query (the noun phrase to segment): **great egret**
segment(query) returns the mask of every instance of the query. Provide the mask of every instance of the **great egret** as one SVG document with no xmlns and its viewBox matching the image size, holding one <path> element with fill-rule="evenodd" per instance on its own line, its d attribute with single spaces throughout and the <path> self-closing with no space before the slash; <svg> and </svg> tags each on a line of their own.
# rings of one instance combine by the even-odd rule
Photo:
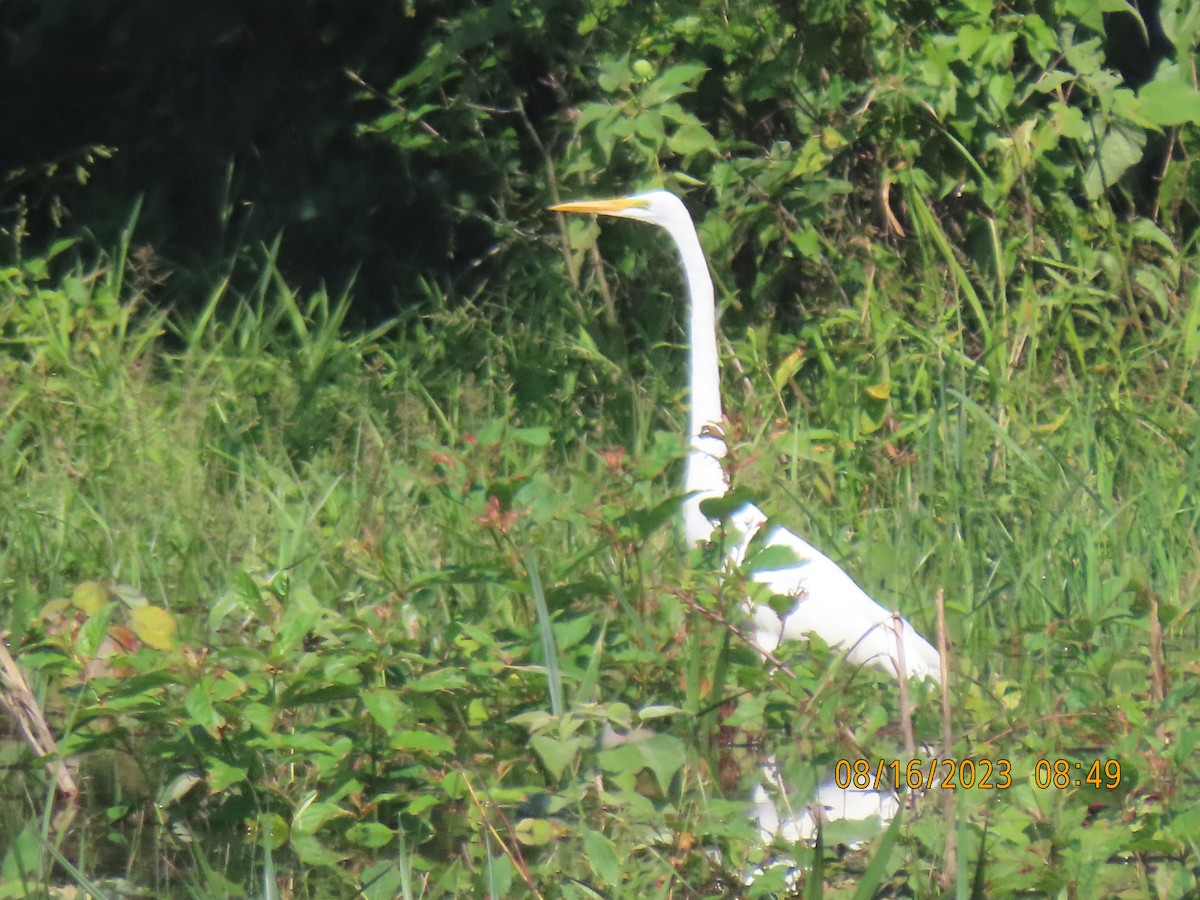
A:
<svg viewBox="0 0 1200 900">
<path fill-rule="evenodd" d="M 816 838 L 818 827 L 840 822 L 860 822 L 864 826 L 857 830 L 865 837 L 886 827 L 899 811 L 900 801 L 896 793 L 884 785 L 882 790 L 849 786 L 841 789 L 834 779 L 825 780 L 817 786 L 807 806 L 797 811 L 788 804 L 788 790 L 782 778 L 774 756 L 768 756 L 761 766 L 762 780 L 755 783 L 751 793 L 751 818 L 758 822 L 762 843 L 769 844 L 778 836 L 788 843 L 811 842 Z"/>
<path fill-rule="evenodd" d="M 664 228 L 676 244 L 690 298 L 689 325 L 689 450 L 685 474 L 684 533 L 689 544 L 710 539 L 717 524 L 706 517 L 700 507 L 705 499 L 723 496 L 730 486 L 721 462 L 725 454 L 713 285 L 692 219 L 681 200 L 667 191 L 653 191 L 624 198 L 563 203 L 551 207 L 551 211 L 603 215 L 650 223 Z M 851 663 L 873 666 L 894 675 L 900 672 L 894 615 L 876 603 L 832 560 L 785 527 L 771 527 L 764 544 L 790 548 L 800 562 L 785 568 L 754 571 L 752 579 L 767 586 L 774 594 L 796 598 L 795 608 L 782 619 L 767 605 L 746 605 L 755 622 L 756 643 L 765 651 L 774 651 L 783 640 L 805 639 L 812 632 L 832 647 L 841 649 Z M 904 620 L 900 620 L 906 675 L 940 680 L 940 654 Z M 767 524 L 767 517 L 755 505 L 748 503 L 729 516 L 733 542 L 728 561 L 735 566 L 743 562 L 751 539 Z"/>
</svg>

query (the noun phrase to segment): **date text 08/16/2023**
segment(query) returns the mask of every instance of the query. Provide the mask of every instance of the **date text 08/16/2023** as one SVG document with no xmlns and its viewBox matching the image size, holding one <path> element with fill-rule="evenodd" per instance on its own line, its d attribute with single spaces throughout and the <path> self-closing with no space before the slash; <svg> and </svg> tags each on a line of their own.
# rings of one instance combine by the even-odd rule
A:
<svg viewBox="0 0 1200 900">
<path fill-rule="evenodd" d="M 1006 759 L 958 759 L 890 760 L 882 758 L 874 761 L 863 759 L 839 759 L 834 766 L 834 782 L 840 789 L 877 790 L 907 788 L 911 790 L 939 788 L 948 789 L 1007 789 L 1013 786 L 1012 763 Z M 1081 761 L 1061 759 L 1038 759 L 1033 768 L 1033 785 L 1041 789 L 1061 789 L 1088 786 L 1098 789 L 1116 790 L 1121 784 L 1121 763 L 1116 759 Z"/>
</svg>

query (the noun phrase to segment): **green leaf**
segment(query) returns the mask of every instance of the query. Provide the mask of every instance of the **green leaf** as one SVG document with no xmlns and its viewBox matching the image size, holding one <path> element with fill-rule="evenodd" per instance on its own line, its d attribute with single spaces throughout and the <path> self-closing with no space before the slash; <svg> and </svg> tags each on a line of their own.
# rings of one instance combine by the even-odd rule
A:
<svg viewBox="0 0 1200 900">
<path fill-rule="evenodd" d="M 531 733 L 542 730 L 556 721 L 554 715 L 543 709 L 534 709 L 511 717 L 507 720 L 509 724 L 524 728 Z"/>
<path fill-rule="evenodd" d="M 589 867 L 601 882 L 614 886 L 622 883 L 623 869 L 615 847 L 611 840 L 602 833 L 585 827 L 581 827 L 584 850 Z"/>
<path fill-rule="evenodd" d="M 367 711 L 383 731 L 391 733 L 398 726 L 402 718 L 407 718 L 411 712 L 410 708 L 402 702 L 394 691 L 382 689 L 363 692 L 360 697 Z"/>
<path fill-rule="evenodd" d="M 519 821 L 514 828 L 518 841 L 527 846 L 544 846 L 553 840 L 553 833 L 550 822 L 544 819 L 526 818 Z"/>
<path fill-rule="evenodd" d="M 467 677 L 462 670 L 455 668 L 444 668 L 425 673 L 419 677 L 405 684 L 405 689 L 419 693 L 428 693 L 442 691 L 451 691 L 467 684 Z"/>
<path fill-rule="evenodd" d="M 667 68 L 641 93 L 640 98 L 643 105 L 649 107 L 655 106 L 682 94 L 689 92 L 709 68 L 701 63 L 680 63 Z"/>
<path fill-rule="evenodd" d="M 459 770 L 455 769 L 446 773 L 440 781 L 440 788 L 449 799 L 460 800 L 466 797 L 469 792 L 469 787 L 467 779 Z"/>
<path fill-rule="evenodd" d="M 234 785 L 242 782 L 247 778 L 248 770 L 244 767 L 231 765 L 219 759 L 211 758 L 206 761 L 207 782 L 209 792 L 213 794 L 221 793 Z"/>
<path fill-rule="evenodd" d="M 701 124 L 688 124 L 678 128 L 667 138 L 667 146 L 673 152 L 680 155 L 689 157 L 702 153 L 717 153 L 717 145 L 715 140 L 712 136 Z"/>
<path fill-rule="evenodd" d="M 615 775 L 634 776 L 647 768 L 653 775 L 660 789 L 665 793 L 669 790 L 671 781 L 682 766 L 685 758 L 685 748 L 680 740 L 670 735 L 658 734 L 644 740 L 631 740 L 617 747 L 601 751 L 598 756 L 602 769 Z"/>
<path fill-rule="evenodd" d="M 618 521 L 623 525 L 627 520 L 636 529 L 639 537 L 647 538 L 666 523 L 674 520 L 679 514 L 682 498 L 676 495 L 667 498 L 650 509 L 637 509 Z"/>
<path fill-rule="evenodd" d="M 435 732 L 411 730 L 401 730 L 389 736 L 389 747 L 394 750 L 412 750 L 437 755 L 452 753 L 454 749 L 454 744 L 447 736 Z"/>
<path fill-rule="evenodd" d="M 742 566 L 742 570 L 749 573 L 780 570 L 794 567 L 805 562 L 791 547 L 780 545 L 772 545 L 764 548 L 751 556 Z"/>
<path fill-rule="evenodd" d="M 313 629 L 323 614 L 325 610 L 308 587 L 297 587 L 289 593 L 283 616 L 280 621 L 272 651 L 278 657 L 287 656 L 291 651 L 302 643 L 305 638 Z"/>
<path fill-rule="evenodd" d="M 341 856 L 326 848 L 311 835 L 292 836 L 291 845 L 300 860 L 308 865 L 329 868 L 336 868 L 340 866 L 342 860 Z"/>
<path fill-rule="evenodd" d="M 754 496 L 744 488 L 735 488 L 723 496 L 707 498 L 701 502 L 700 507 L 705 516 L 712 520 L 721 521 L 748 503 L 753 502 Z"/>
<path fill-rule="evenodd" d="M 467 712 L 468 714 L 468 724 L 474 728 L 490 720 L 491 714 L 485 702 L 479 698 L 472 698 L 468 704 Z"/>
<path fill-rule="evenodd" d="M 797 348 L 790 353 L 781 363 L 772 375 L 772 383 L 777 393 L 781 392 L 783 388 L 799 370 L 803 363 L 805 354 L 803 348 Z"/>
<path fill-rule="evenodd" d="M 1200 123 L 1200 93 L 1191 83 L 1177 63 L 1164 61 L 1159 64 L 1154 79 L 1140 89 L 1138 95 L 1146 115 L 1156 124 L 1162 126 L 1172 126 Z"/>
<path fill-rule="evenodd" d="M 94 658 L 106 636 L 110 620 L 117 604 L 113 602 L 109 602 L 98 611 L 90 616 L 79 629 L 75 639 L 75 647 L 78 653 L 86 659 Z"/>
<path fill-rule="evenodd" d="M 349 828 L 346 833 L 346 838 L 352 843 L 371 849 L 379 849 L 389 844 L 394 839 L 395 831 L 380 823 L 359 823 Z"/>
<path fill-rule="evenodd" d="M 258 822 L 262 843 L 274 850 L 281 848 L 287 842 L 290 832 L 289 825 L 283 817 L 276 813 L 265 813 L 259 815 Z"/>
<path fill-rule="evenodd" d="M 193 722 L 203 728 L 214 737 L 218 736 L 219 729 L 225 724 L 225 719 L 215 708 L 211 699 L 213 684 L 213 679 L 209 677 L 194 685 L 188 692 L 184 699 L 184 707 Z"/>
<path fill-rule="evenodd" d="M 888 865 L 901 832 L 900 822 L 904 819 L 902 806 L 882 836 L 873 846 L 873 855 L 862 876 L 854 895 L 855 900 L 868 900 L 876 895 L 888 872 Z"/>
<path fill-rule="evenodd" d="M 291 825 L 293 835 L 300 834 L 315 834 L 328 822 L 335 818 L 349 815 L 333 802 L 315 800 L 315 792 L 310 792 L 301 804 L 294 816 Z"/>
<path fill-rule="evenodd" d="M 539 448 L 547 446 L 552 438 L 551 430 L 547 427 L 529 427 L 513 429 L 509 433 L 510 437 L 515 441 L 526 445 Z"/>
<path fill-rule="evenodd" d="M 424 812 L 437 806 L 440 802 L 439 798 L 428 794 L 424 794 L 413 798 L 404 808 L 404 812 L 410 815 L 421 816 Z M 458 799 L 465 795 L 465 789 Z M 448 773 L 447 778 L 451 774 L 456 773 Z"/>
<path fill-rule="evenodd" d="M 538 755 L 549 773 L 556 779 L 561 778 L 568 768 L 573 766 L 580 756 L 580 751 L 590 742 L 584 737 L 579 735 L 563 739 L 544 734 L 537 734 L 530 738 L 530 745 Z"/>
<path fill-rule="evenodd" d="M 1099 152 L 1091 159 L 1083 175 L 1084 190 L 1089 199 L 1097 199 L 1110 186 L 1115 184 L 1127 170 L 1140 161 L 1146 141 L 1146 135 L 1143 129 L 1121 123 L 1114 123 L 1100 141 Z"/>
<path fill-rule="evenodd" d="M 0 864 L 0 882 L 9 885 L 19 886 L 39 879 L 39 874 L 42 870 L 42 838 L 36 821 L 25 826 L 10 844 Z M 7 896 L 28 896 L 25 891 Z"/>
</svg>

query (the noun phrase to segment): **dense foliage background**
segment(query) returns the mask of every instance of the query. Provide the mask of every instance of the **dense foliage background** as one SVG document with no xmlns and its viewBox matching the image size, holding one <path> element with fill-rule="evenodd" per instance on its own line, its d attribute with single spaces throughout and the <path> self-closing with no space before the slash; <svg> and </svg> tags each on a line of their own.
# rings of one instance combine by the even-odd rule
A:
<svg viewBox="0 0 1200 900">
<path fill-rule="evenodd" d="M 1200 292 L 1196 271 L 1199 10 L 1181 0 L 731 3 L 666 0 L 202 4 L 6 0 L 0 6 L 0 422 L 0 615 L 14 659 L 3 685 L 14 736 L 5 742 L 0 896 L 78 889 L 110 897 L 143 887 L 202 895 L 705 895 L 784 892 L 786 868 L 759 870 L 779 853 L 802 862 L 802 891 L 1173 896 L 1196 889 L 1195 628 Z M 899 756 L 901 705 L 887 679 L 841 665 L 820 646 L 789 647 L 782 670 L 768 671 L 740 637 L 740 585 L 674 536 L 682 421 L 681 284 L 660 237 L 643 228 L 553 219 L 549 203 L 662 186 L 687 197 L 718 283 L 734 480 L 844 563 L 873 595 L 933 635 L 933 597 L 946 594 L 953 716 L 940 720 L 934 690 L 913 689 L 917 733 L 947 756 L 1010 760 L 1016 788 L 943 795 L 866 847 L 839 831 L 815 846 L 764 837 L 744 812 L 768 749 L 801 807 L 841 756 Z M 1038 760 L 1120 761 L 1120 790 L 1084 782 L 1046 791 L 1030 781 Z M 38 759 L 18 724 L 41 717 L 84 788 L 78 799 Z"/>
</svg>

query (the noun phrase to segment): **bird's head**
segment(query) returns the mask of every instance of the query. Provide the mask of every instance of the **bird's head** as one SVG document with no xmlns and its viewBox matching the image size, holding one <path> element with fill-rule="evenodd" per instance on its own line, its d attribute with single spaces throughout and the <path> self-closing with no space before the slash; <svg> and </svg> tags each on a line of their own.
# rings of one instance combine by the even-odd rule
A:
<svg viewBox="0 0 1200 900">
<path fill-rule="evenodd" d="M 690 226 L 691 220 L 686 208 L 680 199 L 673 194 L 661 190 L 639 194 L 624 198 L 580 201 L 558 204 L 549 208 L 557 212 L 591 214 L 630 219 L 654 224 L 671 230 L 682 221 Z"/>
</svg>

